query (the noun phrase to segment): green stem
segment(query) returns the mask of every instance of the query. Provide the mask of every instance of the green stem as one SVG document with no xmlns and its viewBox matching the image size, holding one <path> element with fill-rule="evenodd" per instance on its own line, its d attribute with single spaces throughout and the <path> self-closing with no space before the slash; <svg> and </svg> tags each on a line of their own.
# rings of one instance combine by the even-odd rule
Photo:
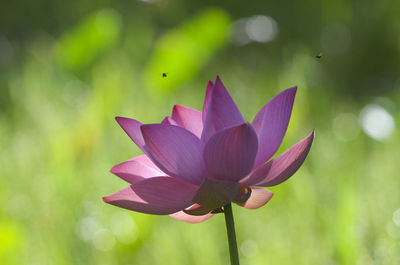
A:
<svg viewBox="0 0 400 265">
<path fill-rule="evenodd" d="M 237 246 L 235 230 L 234 223 L 232 208 L 231 204 L 229 203 L 228 205 L 224 206 L 224 212 L 227 231 L 229 246 L 231 265 L 239 265 L 239 258 Z"/>
</svg>

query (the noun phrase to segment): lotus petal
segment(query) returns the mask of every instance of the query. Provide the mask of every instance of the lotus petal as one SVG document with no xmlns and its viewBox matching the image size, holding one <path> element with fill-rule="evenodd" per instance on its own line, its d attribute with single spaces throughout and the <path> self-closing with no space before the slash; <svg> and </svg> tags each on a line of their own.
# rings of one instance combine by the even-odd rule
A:
<svg viewBox="0 0 400 265">
<path fill-rule="evenodd" d="M 268 187 L 277 185 L 285 181 L 293 175 L 299 168 L 303 163 L 308 154 L 312 144 L 314 137 L 314 130 L 308 136 L 293 146 L 282 154 L 278 156 L 266 164 L 260 167 L 256 170 L 248 177 L 239 182 L 244 185 L 252 185 L 263 186 Z"/>
<path fill-rule="evenodd" d="M 148 178 L 166 175 L 155 166 L 147 156 L 143 155 L 121 163 L 113 167 L 110 172 L 116 175 L 129 183 L 133 184 L 138 181 Z"/>
<path fill-rule="evenodd" d="M 211 80 L 208 83 L 206 90 L 205 100 L 203 105 L 202 120 L 203 124 L 205 123 L 205 119 L 209 102 L 210 101 L 212 89 L 214 85 Z"/>
<path fill-rule="evenodd" d="M 157 166 L 168 175 L 199 185 L 207 174 L 202 155 L 203 153 L 203 146 L 199 138 L 185 129 L 174 125 L 158 124 L 142 125 L 141 128 L 145 143 L 145 149 L 148 155 Z"/>
<path fill-rule="evenodd" d="M 229 181 L 237 181 L 243 178 L 252 170 L 257 151 L 257 136 L 252 126 L 248 123 L 243 123 L 241 125 L 225 129 L 212 136 L 206 144 L 204 150 L 204 158 L 207 168 L 211 175 L 210 177 L 214 179 Z"/>
<path fill-rule="evenodd" d="M 237 204 L 248 209 L 255 209 L 259 208 L 263 206 L 272 198 L 273 194 L 272 192 L 262 187 L 250 186 L 251 192 L 249 198 L 244 202 L 236 202 L 236 204 Z"/>
<path fill-rule="evenodd" d="M 258 136 L 259 145 L 258 146 L 258 151 L 255 163 L 255 167 L 261 165 L 270 159 L 278 149 L 282 141 L 287 129 L 291 114 L 294 100 L 296 93 L 297 87 L 293 87 L 282 92 L 276 96 L 263 107 L 257 114 L 252 124 L 256 131 Z"/>
<path fill-rule="evenodd" d="M 176 123 L 171 117 L 167 116 L 162 120 L 161 124 L 176 125 L 177 125 Z"/>
<path fill-rule="evenodd" d="M 211 91 L 210 99 L 208 102 L 204 126 L 201 138 L 203 142 L 207 142 L 209 138 L 217 132 L 223 129 L 231 127 L 236 126 L 245 122 L 244 118 L 237 107 L 235 103 L 227 91 L 219 77 L 217 77 L 216 81 Z"/>
<path fill-rule="evenodd" d="M 210 213 L 203 215 L 199 216 L 189 215 L 182 211 L 179 211 L 179 212 L 172 214 L 170 214 L 171 217 L 175 219 L 189 223 L 195 224 L 196 223 L 200 223 L 214 216 L 215 215 Z"/>
<path fill-rule="evenodd" d="M 144 140 L 141 132 L 140 127 L 142 123 L 136 120 L 128 118 L 122 117 L 115 117 L 116 120 L 122 128 L 138 147 L 142 150 L 144 150 L 143 148 L 144 144 Z"/>
<path fill-rule="evenodd" d="M 171 116 L 174 121 L 175 121 L 177 125 L 186 129 L 194 134 L 199 138 L 201 137 L 202 129 L 203 129 L 202 114 L 200 111 L 184 106 L 180 105 L 175 105 L 173 109 L 172 116 Z"/>
<path fill-rule="evenodd" d="M 104 202 L 126 209 L 149 214 L 155 214 L 162 215 L 175 213 L 184 209 L 193 204 L 192 199 L 197 190 L 198 187 L 192 184 L 170 177 L 155 177 L 140 181 L 109 196 L 103 197 Z"/>
</svg>

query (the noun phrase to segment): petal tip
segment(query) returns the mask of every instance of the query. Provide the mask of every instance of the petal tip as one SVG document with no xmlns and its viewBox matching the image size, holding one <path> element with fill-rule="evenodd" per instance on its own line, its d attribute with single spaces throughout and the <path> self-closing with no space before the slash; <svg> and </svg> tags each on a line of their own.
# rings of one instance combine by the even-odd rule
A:
<svg viewBox="0 0 400 265">
<path fill-rule="evenodd" d="M 309 133 L 307 137 L 304 139 L 307 139 L 309 141 L 313 142 L 313 141 L 315 137 L 315 129 L 313 129 L 311 133 Z"/>
<path fill-rule="evenodd" d="M 282 95 L 286 95 L 294 99 L 294 96 L 295 98 L 297 91 L 298 87 L 297 85 L 292 87 L 291 87 L 284 90 L 279 94 L 276 96 Z"/>
<path fill-rule="evenodd" d="M 110 196 L 106 196 L 102 197 L 103 202 L 107 203 L 111 202 Z"/>
<path fill-rule="evenodd" d="M 123 127 L 128 124 L 126 123 L 130 121 L 129 120 L 137 121 L 129 118 L 118 116 L 116 116 L 115 119 L 120 126 Z"/>
<path fill-rule="evenodd" d="M 254 132 L 256 136 L 256 133 L 252 125 L 247 121 L 246 121 L 237 127 L 240 128 L 238 129 L 245 131 L 245 130 L 249 130 L 254 131 Z"/>
<path fill-rule="evenodd" d="M 170 118 L 171 117 L 167 116 L 162 120 L 161 124 L 170 124 Z"/>
<path fill-rule="evenodd" d="M 116 116 L 115 119 L 118 123 L 123 120 L 126 119 L 127 119 L 127 118 L 119 116 Z"/>
<path fill-rule="evenodd" d="M 293 93 L 295 95 L 297 92 L 298 86 L 297 85 L 292 87 L 287 89 L 286 91 L 290 93 Z"/>
<path fill-rule="evenodd" d="M 117 167 L 118 169 L 117 165 L 114 166 L 108 171 L 113 174 L 119 173 L 118 172 Z"/>
<path fill-rule="evenodd" d="M 174 115 L 178 115 L 179 117 L 179 112 L 184 111 L 189 111 L 190 108 L 187 107 L 183 105 L 176 104 L 173 106 L 172 117 L 174 117 Z"/>
</svg>

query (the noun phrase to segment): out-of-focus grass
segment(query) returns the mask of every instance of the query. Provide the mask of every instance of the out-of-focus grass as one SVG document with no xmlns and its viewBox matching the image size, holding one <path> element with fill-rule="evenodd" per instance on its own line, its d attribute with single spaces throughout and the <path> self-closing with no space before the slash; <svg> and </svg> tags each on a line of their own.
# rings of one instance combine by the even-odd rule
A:
<svg viewBox="0 0 400 265">
<path fill-rule="evenodd" d="M 291 180 L 271 189 L 276 195 L 265 207 L 253 211 L 234 207 L 238 241 L 243 264 L 398 264 L 400 260 L 400 216 L 393 213 L 400 207 L 398 168 L 400 139 L 398 129 L 384 142 L 376 141 L 363 134 L 357 122 L 357 117 L 364 102 L 355 102 L 350 98 L 332 97 L 329 87 L 318 75 L 330 68 L 315 61 L 308 48 L 288 46 L 294 55 L 283 60 L 280 72 L 267 64 L 260 65 L 260 74 L 243 66 L 235 59 L 223 61 L 217 51 L 227 44 L 229 17 L 222 11 L 208 9 L 154 40 L 155 49 L 148 48 L 154 30 L 150 24 L 141 24 L 141 28 L 126 29 L 127 32 L 143 32 L 138 38 L 121 40 L 123 49 L 116 43 L 122 38 L 118 16 L 109 10 L 90 16 L 58 41 L 46 36 L 36 39 L 23 55 L 22 63 L 7 74 L 7 87 L 11 102 L 0 116 L 0 200 L 0 264 L 227 264 L 229 258 L 223 216 L 218 215 L 202 224 L 191 225 L 166 217 L 153 216 L 130 212 L 103 203 L 101 197 L 124 187 L 124 182 L 107 172 L 113 165 L 139 154 L 139 150 L 116 124 L 114 116 L 129 116 L 148 123 L 158 122 L 171 111 L 173 104 L 182 104 L 201 109 L 207 75 L 211 80 L 219 73 L 247 119 L 251 120 L 259 108 L 281 90 L 294 85 L 299 85 L 291 123 L 279 153 L 298 141 L 314 128 L 316 132 L 315 142 L 305 164 Z M 333 122 L 344 112 L 354 116 L 354 132 Z M 91 29 L 99 18 L 108 30 L 107 41 Z M 181 61 L 167 51 L 181 52 L 193 65 L 176 66 Z M 171 79 L 160 77 L 163 64 L 172 68 Z M 383 94 L 398 106 L 400 99 L 395 92 Z M 130 53 L 131 44 L 150 54 Z M 195 53 L 197 45 L 203 48 L 201 58 Z M 182 44 L 183 50 L 169 45 Z M 399 114 L 396 110 L 393 115 L 399 122 Z M 337 137 L 353 133 L 354 137 Z M 217 27 L 210 29 L 210 24 L 216 23 Z M 164 89 L 160 98 L 159 88 Z"/>
</svg>

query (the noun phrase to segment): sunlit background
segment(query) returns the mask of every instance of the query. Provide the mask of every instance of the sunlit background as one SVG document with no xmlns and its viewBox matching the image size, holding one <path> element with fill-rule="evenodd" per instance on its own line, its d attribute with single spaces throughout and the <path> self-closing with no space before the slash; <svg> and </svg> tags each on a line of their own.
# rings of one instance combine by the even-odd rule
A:
<svg viewBox="0 0 400 265">
<path fill-rule="evenodd" d="M 56 265 L 83 264 L 107 265 L 172 264 L 228 264 L 229 258 L 223 215 L 218 215 L 202 224 L 190 225 L 165 216 L 147 215 L 131 212 L 103 203 L 101 198 L 127 185 L 108 171 L 112 166 L 141 153 L 113 119 L 116 115 L 131 117 L 146 123 L 158 122 L 171 113 L 174 103 L 201 109 L 207 81 L 219 74 L 246 118 L 251 121 L 259 108 L 281 90 L 295 85 L 299 87 L 288 132 L 278 153 L 305 137 L 314 127 L 316 131 L 315 142 L 304 165 L 292 179 L 272 189 L 276 196 L 264 207 L 255 211 L 234 207 L 239 248 L 242 264 L 290 264 L 365 265 L 400 264 L 400 139 L 399 135 L 400 71 L 400 1 L 344 1 L 269 1 L 101 0 L 65 1 L 40 0 L 36 1 L 8 1 L 0 7 L 0 264 Z"/>
</svg>

